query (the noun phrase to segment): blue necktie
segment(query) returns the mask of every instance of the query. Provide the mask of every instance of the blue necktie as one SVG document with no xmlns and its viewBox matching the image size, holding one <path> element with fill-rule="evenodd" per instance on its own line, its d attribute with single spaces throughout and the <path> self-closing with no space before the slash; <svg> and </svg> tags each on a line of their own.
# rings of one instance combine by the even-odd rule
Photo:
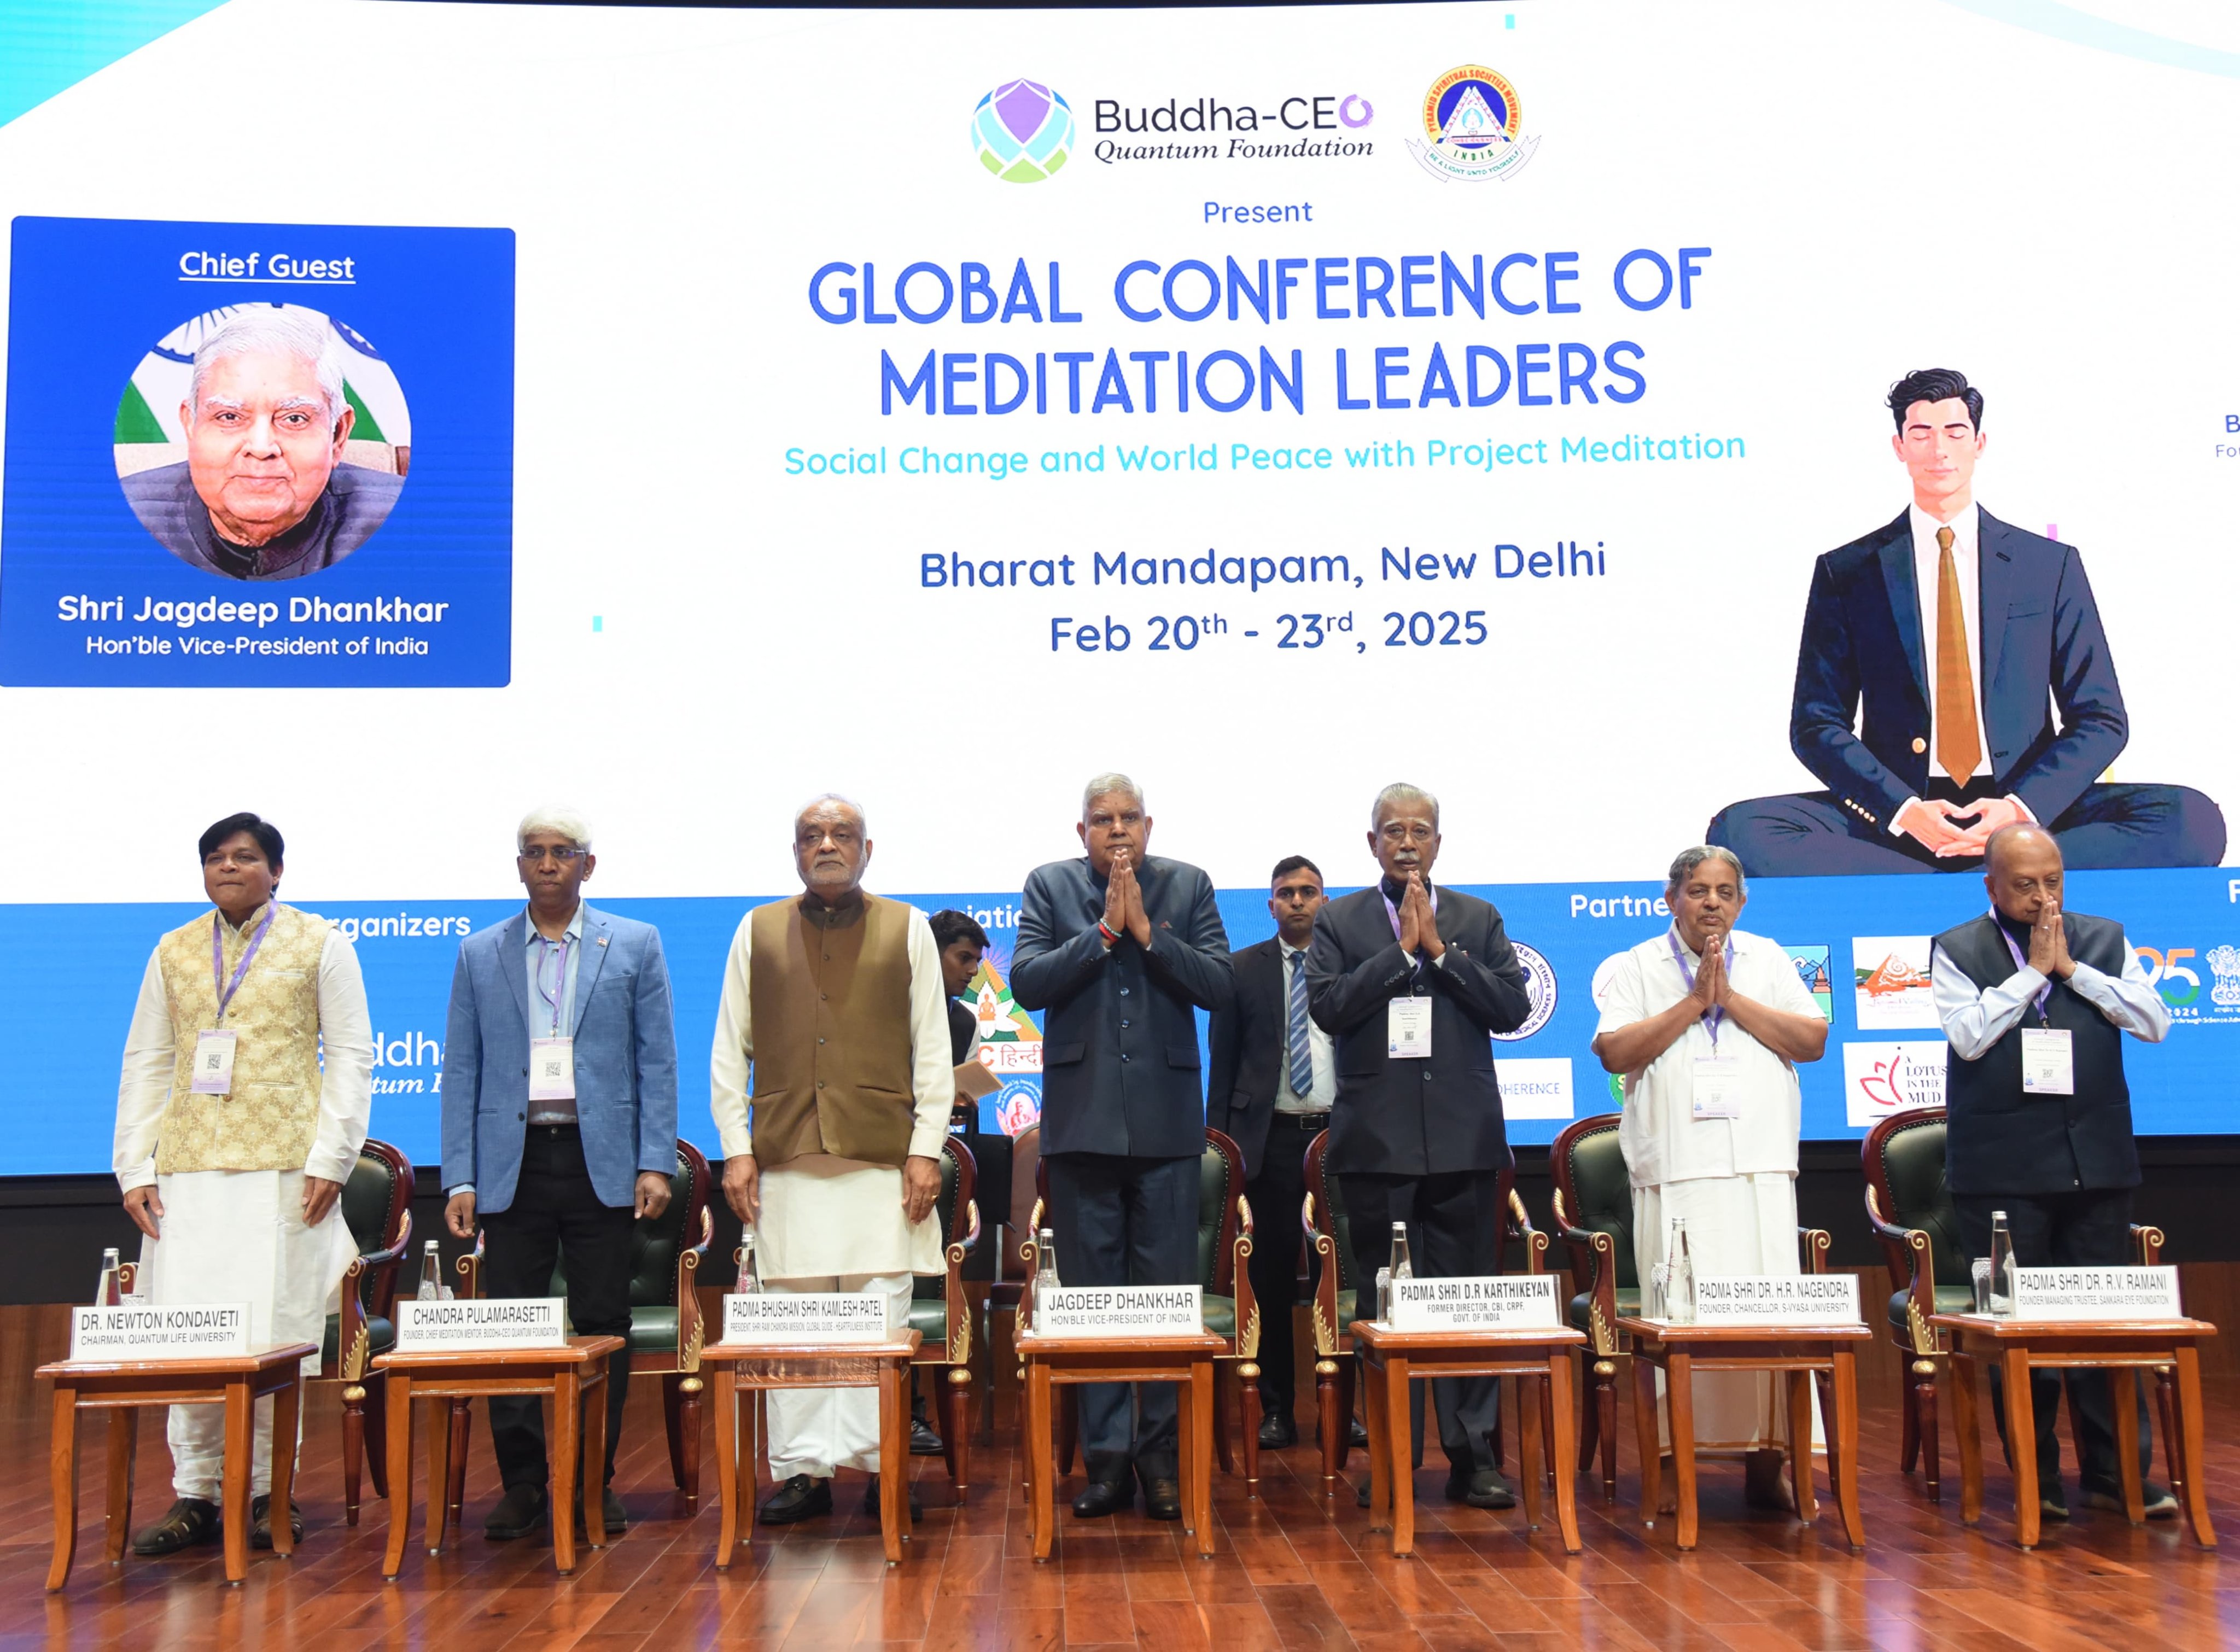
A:
<svg viewBox="0 0 2240 1652">
<path fill-rule="evenodd" d="M 1304 954 L 1293 954 L 1289 960 L 1291 970 L 1287 1023 L 1288 1076 L 1293 1094 L 1303 1101 L 1309 1098 L 1314 1088 Z"/>
</svg>

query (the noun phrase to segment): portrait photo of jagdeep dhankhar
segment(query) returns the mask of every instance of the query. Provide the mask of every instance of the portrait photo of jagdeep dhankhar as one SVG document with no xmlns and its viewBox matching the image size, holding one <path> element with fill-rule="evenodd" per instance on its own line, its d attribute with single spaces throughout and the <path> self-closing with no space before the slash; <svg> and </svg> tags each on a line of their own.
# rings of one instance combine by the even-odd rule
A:
<svg viewBox="0 0 2240 1652">
<path fill-rule="evenodd" d="M 169 551 L 190 565 L 237 581 L 268 582 L 299 578 L 332 567 L 365 543 L 389 516 L 403 489 L 410 458 L 409 416 L 395 375 L 362 336 L 319 311 L 296 305 L 233 305 L 197 317 L 170 334 L 142 360 L 119 403 L 115 442 L 120 484 L 138 520 Z"/>
</svg>

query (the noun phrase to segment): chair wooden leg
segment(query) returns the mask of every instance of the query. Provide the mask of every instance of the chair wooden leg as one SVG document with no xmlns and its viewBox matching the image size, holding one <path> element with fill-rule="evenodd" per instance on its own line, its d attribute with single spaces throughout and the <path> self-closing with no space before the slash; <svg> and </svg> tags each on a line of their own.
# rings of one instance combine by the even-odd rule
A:
<svg viewBox="0 0 2240 1652">
<path fill-rule="evenodd" d="M 1217 1394 L 1212 1419 L 1215 1453 L 1223 1474 L 1234 1475 L 1237 1471 L 1230 1422 L 1230 1408 L 1226 1396 L 1218 1392 L 1220 1388 L 1237 1386 L 1237 1367 L 1234 1362 L 1223 1361 L 1217 1363 Z M 1186 1389 L 1182 1396 L 1186 1402 L 1188 1396 Z"/>
<path fill-rule="evenodd" d="M 680 1397 L 678 1402 L 679 1432 L 683 1469 L 682 1486 L 688 1512 L 697 1513 L 701 1489 L 702 1432 L 704 1406 L 703 1379 L 697 1376 L 679 1379 Z"/>
<path fill-rule="evenodd" d="M 2154 1373 L 2154 1384 L 2163 1436 L 2166 1471 L 2170 1478 L 2173 1495 L 2183 1502 L 2183 1468 L 2177 1429 L 2177 1413 L 2171 1370 L 2167 1367 L 2157 1367 Z"/>
<path fill-rule="evenodd" d="M 1240 1420 L 1247 1497 L 1256 1497 L 1259 1472 L 1259 1431 L 1261 1421 L 1262 1403 L 1257 1373 L 1247 1376 L 1240 1368 L 1238 1376 Z"/>
<path fill-rule="evenodd" d="M 1926 1493 L 1932 1502 L 1941 1501 L 1939 1433 L 1936 1366 L 1930 1360 L 1917 1360 L 1911 1389 L 1919 1420 L 1919 1434 Z"/>
<path fill-rule="evenodd" d="M 1323 1489 L 1324 1496 L 1335 1495 L 1350 1429 L 1350 1416 L 1340 1409 L 1340 1382 L 1337 1361 L 1318 1359 L 1316 1380 Z"/>
<path fill-rule="evenodd" d="M 363 1384 L 367 1396 L 363 1408 L 367 1453 L 367 1471 L 376 1495 L 386 1501 L 390 1494 L 387 1464 L 387 1385 L 385 1374 L 370 1374 Z"/>
<path fill-rule="evenodd" d="M 361 1385 L 345 1382 L 343 1390 L 343 1459 L 346 1527 L 356 1527 L 359 1521 L 363 1465 L 364 1455 L 365 1390 Z"/>
<path fill-rule="evenodd" d="M 686 1476 L 682 1437 L 681 1402 L 682 1397 L 682 1373 L 663 1373 L 662 1382 L 665 1435 L 674 1484 L 681 1490 L 684 1488 Z"/>
<path fill-rule="evenodd" d="M 955 1496 L 959 1506 L 964 1502 L 969 1479 L 969 1454 L 972 1421 L 973 1381 L 969 1364 L 947 1369 L 942 1397 L 943 1432 L 945 1456 Z"/>
<path fill-rule="evenodd" d="M 1343 1475 L 1350 1459 L 1351 1427 L 1356 1416 L 1356 1395 L 1360 1372 L 1359 1362 L 1350 1353 L 1340 1356 L 1339 1369 L 1340 1425 L 1337 1433 L 1337 1469 Z"/>
<path fill-rule="evenodd" d="M 1077 1389 L 1071 1384 L 1058 1386 L 1057 1458 L 1055 1475 L 1061 1478 L 1072 1473 L 1078 1437 L 1078 1412 Z"/>
<path fill-rule="evenodd" d="M 1538 1393 L 1544 1480 L 1551 1489 L 1557 1481 L 1556 1433 L 1553 1404 L 1553 1383 L 1540 1382 L 1536 1380 L 1535 1385 Z"/>
<path fill-rule="evenodd" d="M 1917 1469 L 1920 1442 L 1920 1420 L 1911 1364 L 1911 1356 L 1901 1349 L 1902 1433 L 1900 1473 L 1910 1474 Z"/>
<path fill-rule="evenodd" d="M 472 1402 L 463 1399 L 450 1401 L 448 1471 L 443 1492 L 449 1522 L 455 1529 L 463 1529 L 463 1491 L 468 1451 L 471 1436 Z M 432 1498 L 438 1493 L 431 1484 L 430 1494 Z"/>
<path fill-rule="evenodd" d="M 1592 1469 L 1599 1445 L 1600 1409 L 1597 1401 L 1599 1381 L 1595 1375 L 1596 1361 L 1590 1350 L 1583 1350 L 1581 1380 L 1579 1383 L 1579 1444 L 1576 1470 L 1578 1475 L 1585 1475 Z"/>
<path fill-rule="evenodd" d="M 1597 1365 L 1610 1365 L 1609 1374 L 1597 1374 L 1597 1403 L 1602 1455 L 1601 1467 L 1605 1503 L 1615 1505 L 1617 1499 L 1617 1466 L 1618 1442 L 1617 1421 L 1618 1393 L 1614 1361 L 1597 1361 Z"/>
</svg>

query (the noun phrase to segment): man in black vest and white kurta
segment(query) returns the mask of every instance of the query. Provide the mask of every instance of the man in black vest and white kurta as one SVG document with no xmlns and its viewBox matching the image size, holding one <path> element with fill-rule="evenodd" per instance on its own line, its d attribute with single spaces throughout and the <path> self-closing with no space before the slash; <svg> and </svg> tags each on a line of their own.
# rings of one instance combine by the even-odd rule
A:
<svg viewBox="0 0 2240 1652">
<path fill-rule="evenodd" d="M 1935 1003 L 1949 1042 L 1947 1174 L 1967 1255 L 1988 1256 L 1994 1210 L 2005 1212 L 2018 1267 L 2106 1266 L 2127 1262 L 2132 1192 L 2141 1179 L 2123 1060 L 2122 1033 L 2159 1042 L 2169 1032 L 2169 1016 L 2116 921 L 2063 911 L 2063 856 L 2052 836 L 2036 827 L 2015 825 L 1990 837 L 1985 863 L 1991 911 L 1934 938 L 1931 960 Z M 2042 1514 L 2066 1520 L 2054 1412 L 2064 1376 L 2086 1506 L 2122 1510 L 2110 1387 L 2100 1370 L 2031 1375 Z M 2178 1505 L 2167 1489 L 2148 1484 L 2143 1492 L 2150 1517 L 2174 1518 Z M 2150 1459 L 2151 1439 L 2141 1394 L 2139 1448 L 2143 1477 Z M 2005 1439 L 2003 1400 L 1995 1385 L 1992 1403 Z"/>
</svg>

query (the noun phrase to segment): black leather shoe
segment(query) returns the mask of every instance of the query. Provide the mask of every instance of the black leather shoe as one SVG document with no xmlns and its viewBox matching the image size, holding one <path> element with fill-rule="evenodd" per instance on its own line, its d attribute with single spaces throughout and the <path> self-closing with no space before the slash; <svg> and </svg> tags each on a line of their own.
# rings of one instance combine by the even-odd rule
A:
<svg viewBox="0 0 2240 1652">
<path fill-rule="evenodd" d="M 270 1509 L 270 1496 L 268 1493 L 252 1498 L 250 1541 L 252 1548 L 262 1550 L 272 1549 L 272 1531 Z M 301 1542 L 305 1525 L 300 1510 L 290 1499 L 289 1513 L 292 1541 Z"/>
<path fill-rule="evenodd" d="M 1183 1515 L 1178 1479 L 1163 1475 L 1154 1475 L 1143 1479 L 1143 1488 L 1146 1518 L 1158 1521 L 1178 1521 Z"/>
<path fill-rule="evenodd" d="M 2042 1519 L 2066 1522 L 2071 1516 L 2063 1488 L 2057 1476 L 2050 1476 L 2040 1479 L 2040 1502 Z M 2087 1499 L 2090 1507 L 2090 1495 L 2088 1491 Z M 2116 1506 L 2121 1509 L 2120 1500 Z"/>
<path fill-rule="evenodd" d="M 537 1529 L 547 1516 L 548 1494 L 545 1486 L 523 1484 L 508 1488 L 497 1506 L 485 1519 L 484 1535 L 491 1541 L 511 1541 L 526 1535 Z"/>
<path fill-rule="evenodd" d="M 1294 1420 L 1289 1416 L 1271 1413 L 1263 1417 L 1257 1431 L 1257 1442 L 1260 1449 L 1275 1449 L 1290 1447 L 1297 1443 L 1297 1435 Z"/>
<path fill-rule="evenodd" d="M 944 1455 L 944 1442 L 923 1418 L 913 1418 L 910 1448 L 910 1455 L 936 1456 Z"/>
<path fill-rule="evenodd" d="M 1357 1417 L 1349 1419 L 1348 1443 L 1353 1449 L 1366 1449 L 1370 1442 L 1369 1435 L 1364 1424 Z"/>
<path fill-rule="evenodd" d="M 221 1534 L 221 1510 L 217 1503 L 201 1498 L 180 1498 L 161 1519 L 136 1534 L 131 1543 L 134 1555 L 144 1557 L 160 1556 L 217 1540 Z"/>
<path fill-rule="evenodd" d="M 829 1514 L 833 1510 L 830 1479 L 797 1475 L 790 1477 L 775 1495 L 763 1503 L 757 1514 L 762 1523 L 782 1525 Z"/>
<path fill-rule="evenodd" d="M 1081 1519 L 1100 1518 L 1133 1508 L 1135 1489 L 1132 1479 L 1123 1478 L 1114 1481 L 1092 1481 L 1074 1501 L 1072 1507 L 1076 1517 Z"/>
<path fill-rule="evenodd" d="M 1490 1467 L 1473 1470 L 1452 1469 L 1444 1492 L 1448 1501 L 1487 1509 L 1507 1509 L 1515 1507 L 1515 1495 L 1497 1469 Z"/>
<path fill-rule="evenodd" d="M 868 1477 L 863 1512 L 875 1520 L 881 1518 L 881 1475 L 873 1472 Z M 906 1492 L 909 1517 L 914 1524 L 923 1517 L 920 1500 L 913 1486 L 908 1489 Z"/>
<path fill-rule="evenodd" d="M 628 1517 L 627 1511 L 617 1494 L 609 1486 L 602 1490 L 602 1521 L 606 1535 L 612 1536 L 627 1529 Z M 582 1502 L 579 1495 L 575 1511 L 575 1522 L 578 1531 L 585 1529 Z"/>
<path fill-rule="evenodd" d="M 1371 1505 L 1372 1482 L 1365 1478 L 1357 1488 L 1357 1507 L 1368 1509 Z"/>
<path fill-rule="evenodd" d="M 2150 1482 L 2142 1483 L 2143 1518 L 2152 1520 L 2175 1519 L 2180 1511 L 2178 1501 L 2168 1488 Z M 2123 1514 L 2125 1509 L 2120 1487 L 2101 1487 L 2088 1482 L 2082 1486 L 2082 1500 L 2087 1509 Z"/>
</svg>

